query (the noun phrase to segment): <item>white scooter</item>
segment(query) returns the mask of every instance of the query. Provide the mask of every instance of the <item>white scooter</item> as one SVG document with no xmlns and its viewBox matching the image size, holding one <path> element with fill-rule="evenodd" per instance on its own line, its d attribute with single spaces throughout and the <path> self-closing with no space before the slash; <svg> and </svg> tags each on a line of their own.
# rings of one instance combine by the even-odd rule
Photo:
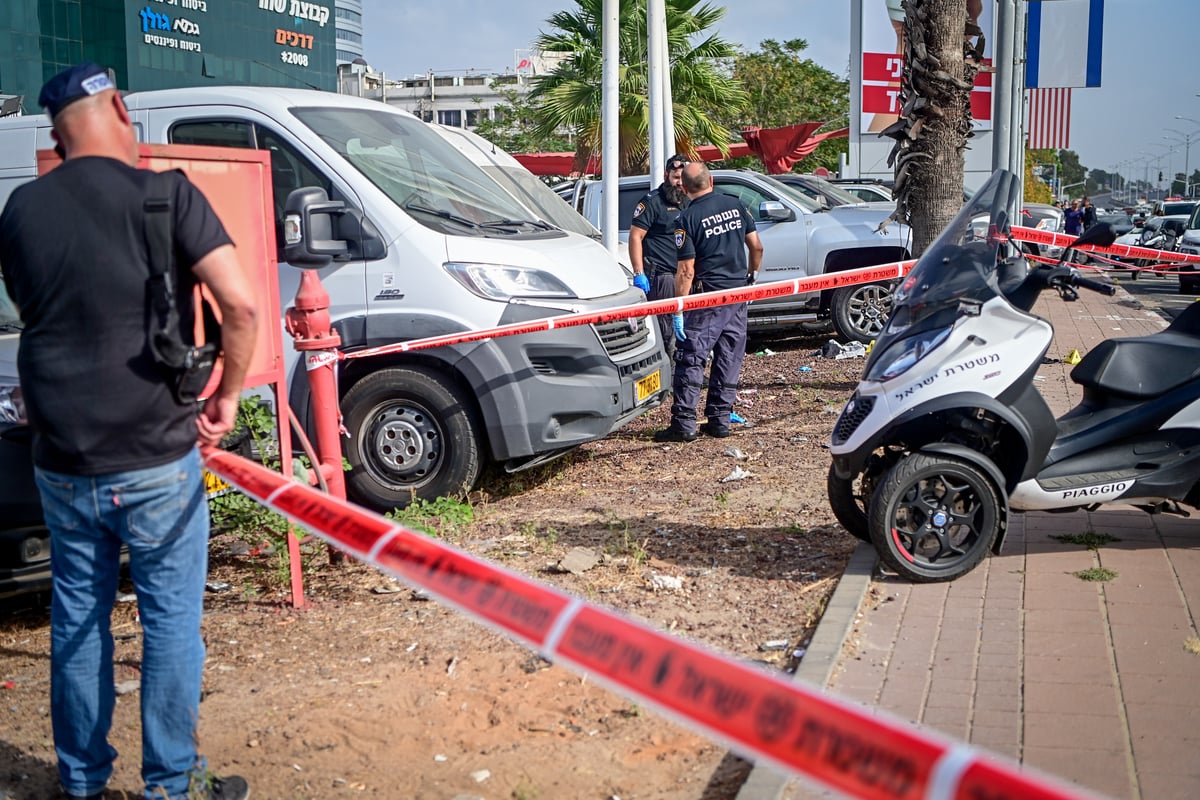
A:
<svg viewBox="0 0 1200 800">
<path fill-rule="evenodd" d="M 894 308 L 866 363 L 863 379 L 844 408 L 833 432 L 828 490 L 834 514 L 849 532 L 874 544 L 883 562 L 902 576 L 918 582 L 949 580 L 966 573 L 1002 544 L 1010 510 L 1070 511 L 1120 499 L 1152 512 L 1186 513 L 1178 503 L 1200 508 L 1200 303 L 1191 305 L 1165 330 L 1150 336 L 1107 340 L 1091 350 L 1070 375 L 1083 389 L 1083 401 L 1057 421 L 1033 381 L 1054 334 L 1050 323 L 1029 312 L 1041 291 L 1051 287 L 1065 300 L 1077 299 L 1076 287 L 1114 294 L 1113 286 L 1082 277 L 1070 266 L 1028 268 L 1018 244 L 1008 234 L 1020 179 L 1004 170 L 996 172 L 923 255 L 895 294 Z M 1112 243 L 1111 227 L 1096 225 L 1071 245 Z"/>
</svg>

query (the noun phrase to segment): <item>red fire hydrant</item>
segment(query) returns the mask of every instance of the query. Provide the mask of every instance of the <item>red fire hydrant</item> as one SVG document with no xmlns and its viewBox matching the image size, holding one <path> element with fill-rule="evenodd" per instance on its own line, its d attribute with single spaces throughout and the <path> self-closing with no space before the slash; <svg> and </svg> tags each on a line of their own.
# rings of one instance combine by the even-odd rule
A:
<svg viewBox="0 0 1200 800">
<path fill-rule="evenodd" d="M 316 436 L 315 447 L 320 462 L 314 466 L 324 478 L 330 494 L 342 499 L 346 497 L 340 436 L 343 429 L 337 390 L 337 366 L 340 337 L 332 328 L 328 311 L 330 299 L 315 270 L 304 270 L 292 307 L 287 309 L 285 316 L 287 330 L 294 338 L 294 348 L 303 353 L 311 394 Z"/>
</svg>

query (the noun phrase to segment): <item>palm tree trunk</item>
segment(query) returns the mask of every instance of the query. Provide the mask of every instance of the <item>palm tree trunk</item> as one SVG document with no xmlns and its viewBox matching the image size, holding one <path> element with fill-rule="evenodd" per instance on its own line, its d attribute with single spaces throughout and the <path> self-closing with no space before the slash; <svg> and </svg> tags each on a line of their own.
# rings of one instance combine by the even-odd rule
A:
<svg viewBox="0 0 1200 800">
<path fill-rule="evenodd" d="M 962 207 L 964 165 L 963 152 L 971 132 L 970 93 L 977 67 L 974 59 L 982 49 L 982 37 L 974 23 L 968 23 L 967 0 L 905 0 L 905 65 L 901 88 L 902 109 L 899 121 L 882 133 L 897 139 L 889 160 L 895 168 L 898 218 L 912 226 L 914 256 L 923 252 Z"/>
</svg>

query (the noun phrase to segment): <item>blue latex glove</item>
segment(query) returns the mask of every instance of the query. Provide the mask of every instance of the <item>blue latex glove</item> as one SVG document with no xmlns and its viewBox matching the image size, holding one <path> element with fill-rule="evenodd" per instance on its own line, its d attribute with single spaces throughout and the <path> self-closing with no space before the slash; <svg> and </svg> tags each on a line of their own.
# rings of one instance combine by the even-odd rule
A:
<svg viewBox="0 0 1200 800">
<path fill-rule="evenodd" d="M 687 339 L 684 331 L 684 319 L 683 314 L 677 313 L 672 316 L 673 327 L 676 340 L 681 343 Z"/>
<path fill-rule="evenodd" d="M 743 424 L 747 421 L 745 419 L 735 412 L 731 411 L 730 416 L 730 422 L 737 424 Z"/>
<path fill-rule="evenodd" d="M 647 277 L 644 273 L 637 273 L 633 279 L 633 285 L 648 295 L 650 288 L 650 283 Z"/>
</svg>

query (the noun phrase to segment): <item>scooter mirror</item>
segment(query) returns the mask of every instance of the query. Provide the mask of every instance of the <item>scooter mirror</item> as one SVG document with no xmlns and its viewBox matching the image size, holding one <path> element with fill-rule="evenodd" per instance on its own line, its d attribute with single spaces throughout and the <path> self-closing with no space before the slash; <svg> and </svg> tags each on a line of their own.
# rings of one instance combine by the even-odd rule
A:
<svg viewBox="0 0 1200 800">
<path fill-rule="evenodd" d="M 1108 246 L 1114 243 L 1117 237 L 1115 230 L 1111 224 L 1104 222 L 1098 222 L 1086 230 L 1076 241 L 1072 243 L 1071 247 L 1087 244 L 1087 245 Z"/>
</svg>

